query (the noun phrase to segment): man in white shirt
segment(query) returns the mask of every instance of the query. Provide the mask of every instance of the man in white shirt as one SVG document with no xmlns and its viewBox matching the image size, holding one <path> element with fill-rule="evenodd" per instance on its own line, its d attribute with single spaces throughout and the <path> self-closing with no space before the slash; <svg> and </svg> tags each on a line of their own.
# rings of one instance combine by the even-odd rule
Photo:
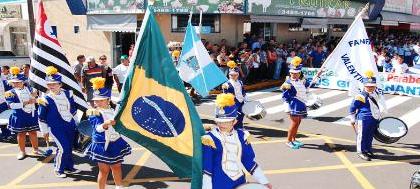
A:
<svg viewBox="0 0 420 189">
<path fill-rule="evenodd" d="M 116 67 L 113 69 L 113 73 L 115 82 L 117 85 L 118 91 L 121 92 L 122 87 L 129 70 L 129 65 L 130 63 L 127 55 L 122 55 L 121 58 L 121 64 L 120 64 Z"/>
<path fill-rule="evenodd" d="M 415 53 L 420 54 L 420 42 L 417 42 L 417 44 L 413 46 L 413 49 Z"/>
</svg>

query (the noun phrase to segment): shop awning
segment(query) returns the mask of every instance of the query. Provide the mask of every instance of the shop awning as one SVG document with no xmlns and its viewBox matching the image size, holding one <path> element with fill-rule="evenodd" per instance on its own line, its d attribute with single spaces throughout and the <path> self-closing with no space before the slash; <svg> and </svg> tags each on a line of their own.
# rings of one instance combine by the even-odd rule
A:
<svg viewBox="0 0 420 189">
<path fill-rule="evenodd" d="M 128 14 L 125 14 L 121 15 L 87 15 L 87 26 L 88 30 L 99 31 L 120 32 L 136 32 L 137 24 L 137 16 L 133 14 L 134 15 Z"/>
<path fill-rule="evenodd" d="M 387 11 L 383 11 L 381 12 L 382 18 L 382 22 L 386 21 L 385 22 L 385 23 L 390 22 L 407 23 L 420 23 L 420 16 L 411 15 L 407 14 L 391 12 Z"/>
<path fill-rule="evenodd" d="M 351 19 L 345 19 L 327 18 L 304 18 L 302 21 L 302 28 L 327 28 L 329 24 L 330 25 L 349 25 L 355 20 Z"/>
<path fill-rule="evenodd" d="M 300 18 L 298 17 L 280 16 L 269 16 L 255 15 L 251 15 L 250 18 L 251 18 L 251 22 L 262 23 L 300 23 Z"/>
</svg>

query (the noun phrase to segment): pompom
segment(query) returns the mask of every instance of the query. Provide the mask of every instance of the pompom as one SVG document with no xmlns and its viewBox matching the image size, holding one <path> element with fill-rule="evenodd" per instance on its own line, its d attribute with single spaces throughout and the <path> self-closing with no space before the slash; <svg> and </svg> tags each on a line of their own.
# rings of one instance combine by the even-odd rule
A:
<svg viewBox="0 0 420 189">
<path fill-rule="evenodd" d="M 365 73 L 365 77 L 370 78 L 374 77 L 374 72 L 371 70 L 367 70 Z"/>
<path fill-rule="evenodd" d="M 234 98 L 235 98 L 233 94 L 229 93 L 227 94 L 222 93 L 224 94 L 221 94 L 217 95 L 216 101 L 216 105 L 220 108 L 222 108 L 232 106 L 235 104 Z"/>
<path fill-rule="evenodd" d="M 235 61 L 232 60 L 227 62 L 227 66 L 232 69 L 236 67 L 236 65 Z"/>
<path fill-rule="evenodd" d="M 291 64 L 295 67 L 297 67 L 301 64 L 302 60 L 300 57 L 297 56 L 295 57 L 291 60 Z"/>
<path fill-rule="evenodd" d="M 105 78 L 99 77 L 94 77 L 96 78 L 92 78 L 90 81 L 92 84 L 93 89 L 96 90 L 103 88 L 104 88 L 105 84 Z"/>
<path fill-rule="evenodd" d="M 46 74 L 49 76 L 56 74 L 58 71 L 55 67 L 51 66 L 48 66 L 46 69 Z"/>
<path fill-rule="evenodd" d="M 16 75 L 20 73 L 20 68 L 18 67 L 12 67 L 10 68 L 10 72 L 12 75 Z"/>
<path fill-rule="evenodd" d="M 178 50 L 174 50 L 172 53 L 172 57 L 174 57 L 178 58 L 180 55 L 180 51 Z"/>
</svg>

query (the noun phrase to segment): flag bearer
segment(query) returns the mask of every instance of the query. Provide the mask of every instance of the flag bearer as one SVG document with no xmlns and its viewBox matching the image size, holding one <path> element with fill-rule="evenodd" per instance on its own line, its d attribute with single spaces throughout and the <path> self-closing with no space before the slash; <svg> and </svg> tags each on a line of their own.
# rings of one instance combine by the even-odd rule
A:
<svg viewBox="0 0 420 189">
<path fill-rule="evenodd" d="M 230 68 L 229 71 L 229 81 L 222 85 L 223 90 L 224 88 L 224 93 L 229 93 L 234 95 L 235 99 L 235 105 L 236 107 L 238 112 L 237 121 L 234 126 L 235 129 L 241 129 L 243 128 L 243 124 L 244 114 L 242 110 L 242 108 L 245 102 L 248 101 L 245 90 L 244 91 L 244 86 L 242 81 L 238 79 L 239 77 L 240 70 L 239 69 L 234 61 L 230 61 L 227 63 Z"/>
<path fill-rule="evenodd" d="M 237 122 L 236 117 L 238 113 L 233 94 L 221 94 L 217 96 L 216 102 L 217 106 L 216 113 L 216 120 L 217 128 L 213 129 L 202 137 L 203 148 L 203 189 L 233 189 L 246 182 L 246 177 L 243 168 L 252 175 L 257 182 L 264 185 L 268 188 L 271 189 L 272 187 L 262 170 L 255 160 L 255 155 L 252 147 L 248 140 L 250 133 L 241 129 L 233 129 L 234 123 Z"/>
<path fill-rule="evenodd" d="M 66 177 L 65 171 L 72 173 L 76 171 L 72 155 L 72 148 L 76 127 L 76 122 L 77 118 L 75 118 L 77 110 L 72 91 L 67 91 L 61 88 L 62 86 L 62 77 L 58 74 L 58 70 L 54 67 L 51 66 L 46 68 L 46 73 L 47 77 L 45 79 L 47 84 L 48 92 L 42 97 L 37 99 L 39 104 L 38 111 L 39 116 L 38 120 L 41 131 L 47 141 L 49 137 L 49 132 L 52 136 L 57 146 L 55 161 L 54 172 L 57 177 L 62 178 Z"/>
<path fill-rule="evenodd" d="M 304 144 L 296 140 L 296 136 L 302 119 L 307 116 L 306 102 L 308 98 L 307 94 L 310 83 L 305 79 L 304 79 L 302 73 L 301 75 L 302 63 L 301 65 L 302 60 L 299 56 L 292 59 L 289 69 L 290 77 L 287 78 L 285 82 L 281 87 L 283 94 L 282 98 L 288 105 L 288 112 L 291 123 L 288 132 L 288 141 L 286 145 L 293 149 L 299 149 Z"/>
<path fill-rule="evenodd" d="M 91 109 L 87 111 L 88 119 L 93 128 L 92 138 L 92 142 L 85 152 L 93 162 L 97 162 L 99 167 L 98 182 L 99 189 L 104 189 L 106 184 L 109 172 L 112 171 L 113 176 L 116 187 L 116 189 L 123 188 L 122 183 L 122 171 L 121 164 L 125 156 L 129 155 L 131 152 L 131 148 L 129 145 L 113 128 L 115 124 L 114 115 L 114 110 L 110 108 L 110 104 L 111 90 L 104 88 L 105 82 L 104 78 L 97 77 L 90 80 L 95 91 L 94 92 L 92 101 L 94 102 L 95 109 Z"/>
<path fill-rule="evenodd" d="M 32 145 L 34 155 L 43 155 L 38 149 L 38 145 L 37 130 L 39 130 L 37 118 L 38 118 L 36 109 L 35 105 L 36 101 L 36 93 L 32 91 L 32 88 L 25 86 L 24 83 L 27 79 L 24 74 L 20 74 L 20 69 L 17 67 L 12 67 L 11 70 L 12 76 L 9 82 L 14 88 L 10 90 L 5 93 L 6 101 L 9 107 L 13 112 L 9 119 L 9 123 L 8 128 L 11 132 L 17 133 L 17 138 L 20 151 L 16 159 L 21 160 L 26 157 L 25 147 L 26 133 L 29 133 L 29 138 Z"/>
<path fill-rule="evenodd" d="M 369 161 L 373 158 L 376 158 L 372 152 L 372 146 L 373 136 L 377 128 L 378 122 L 381 117 L 381 112 L 378 103 L 378 96 L 376 92 L 376 79 L 372 71 L 367 71 L 363 80 L 364 88 L 362 92 L 356 96 L 352 103 L 350 107 L 351 123 L 353 127 L 357 133 L 357 152 L 359 157 L 364 160 Z"/>
</svg>

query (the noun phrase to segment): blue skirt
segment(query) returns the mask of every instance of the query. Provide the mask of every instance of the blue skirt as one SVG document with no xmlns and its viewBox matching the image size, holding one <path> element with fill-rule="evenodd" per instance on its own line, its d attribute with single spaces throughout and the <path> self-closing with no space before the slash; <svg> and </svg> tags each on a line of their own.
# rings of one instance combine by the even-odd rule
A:
<svg viewBox="0 0 420 189">
<path fill-rule="evenodd" d="M 299 116 L 306 117 L 307 115 L 307 109 L 306 104 L 299 100 L 295 98 L 293 98 L 290 103 L 288 103 L 289 108 L 289 112 L 288 113 L 292 116 Z"/>
<path fill-rule="evenodd" d="M 13 132 L 16 133 L 26 132 L 37 131 L 39 130 L 38 121 L 38 117 L 37 112 L 36 110 L 33 117 L 31 113 L 27 113 L 22 110 L 14 110 L 14 111 L 11 116 L 10 115 L 8 129 Z"/>
<path fill-rule="evenodd" d="M 110 142 L 107 149 L 105 151 L 105 143 L 98 143 L 92 142 L 86 150 L 84 155 L 88 155 L 90 160 L 95 161 L 93 162 L 109 164 L 111 165 L 123 162 L 125 156 L 131 154 L 131 148 L 127 142 L 121 138 L 118 139 L 118 140 L 114 142 Z"/>
</svg>

